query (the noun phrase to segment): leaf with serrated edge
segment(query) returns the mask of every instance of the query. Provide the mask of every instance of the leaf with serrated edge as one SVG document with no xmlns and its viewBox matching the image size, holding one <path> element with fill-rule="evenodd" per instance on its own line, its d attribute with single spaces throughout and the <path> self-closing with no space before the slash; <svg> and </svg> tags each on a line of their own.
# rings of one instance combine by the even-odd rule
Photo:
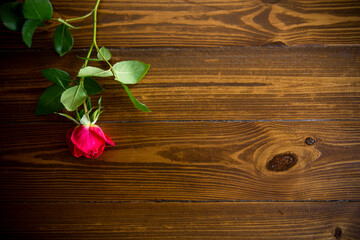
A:
<svg viewBox="0 0 360 240">
<path fill-rule="evenodd" d="M 117 75 L 118 79 L 114 79 L 121 82 L 125 84 L 135 84 L 139 82 L 146 74 L 150 67 L 150 65 L 139 61 L 123 61 L 115 64 L 113 67 Z"/>
<path fill-rule="evenodd" d="M 96 67 L 88 66 L 87 67 L 80 69 L 79 74 L 78 72 L 78 77 L 106 77 L 113 76 L 113 75 L 110 69 L 108 70 L 104 70 Z"/>
</svg>

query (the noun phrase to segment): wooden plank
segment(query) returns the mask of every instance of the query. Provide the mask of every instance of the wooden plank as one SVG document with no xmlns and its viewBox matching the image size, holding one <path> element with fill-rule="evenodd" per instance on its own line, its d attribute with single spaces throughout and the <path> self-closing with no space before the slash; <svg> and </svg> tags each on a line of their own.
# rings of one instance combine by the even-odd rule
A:
<svg viewBox="0 0 360 240">
<path fill-rule="evenodd" d="M 345 239 L 354 240 L 360 238 L 360 206 L 359 202 L 338 203 L 330 202 L 265 202 L 237 202 L 235 203 L 6 203 L 0 205 L 2 213 L 0 231 L 5 239 L 144 239 L 283 239 L 332 239 L 336 240 Z"/>
<path fill-rule="evenodd" d="M 241 1 L 229 0 L 222 1 L 216 0 L 197 0 L 155 1 L 149 0 L 135 1 L 120 1 L 104 0 L 100 3 L 98 40 L 99 44 L 114 47 L 145 47 L 172 46 L 177 47 L 192 46 L 260 46 L 268 44 L 284 44 L 290 46 L 312 44 L 360 44 L 360 2 L 353 0 L 341 0 L 337 1 L 327 0 L 293 0 L 289 1 L 269 0 L 245 0 Z M 68 0 L 52 0 L 54 8 L 54 17 L 70 18 L 82 16 L 91 11 L 95 1 L 83 0 L 76 1 Z M 85 21 L 73 24 L 83 27 L 78 30 L 72 30 L 75 40 L 75 48 L 89 47 L 92 34 L 92 18 Z M 51 48 L 53 32 L 58 24 L 52 21 L 48 27 L 40 30 L 36 33 L 33 43 L 33 48 Z M 20 34 L 8 32 L 2 26 L 0 41 L 1 48 L 27 48 L 21 42 Z"/>
<path fill-rule="evenodd" d="M 203 120 L 239 120 L 318 119 L 360 119 L 360 47 L 343 47 L 271 48 L 233 48 L 177 49 L 144 49 L 112 50 L 114 57 L 113 62 L 132 59 L 141 60 L 148 63 L 152 66 L 147 76 L 137 86 L 131 86 L 131 90 L 138 99 L 148 105 L 152 112 L 144 113 L 135 109 L 118 82 L 108 79 L 99 79 L 107 90 L 102 93 L 105 111 L 101 119 L 105 121 Z M 66 70 L 74 77 L 83 63 L 76 55 L 84 56 L 86 51 L 76 51 L 72 54 L 59 59 L 54 52 L 0 52 L 0 64 L 7 67 L 0 70 L 0 101 L 3 106 L 0 109 L 0 121 L 51 121 L 54 117 L 39 117 L 34 115 L 38 97 L 50 83 L 41 75 L 40 70 L 46 68 L 58 68 Z M 105 68 L 105 65 L 96 65 Z"/>
<path fill-rule="evenodd" d="M 96 160 L 72 157 L 66 145 L 65 138 L 66 131 L 74 124 L 41 123 L 15 124 L 2 125 L 1 152 L 0 201 L 43 201 L 83 200 L 100 201 L 129 201 L 194 200 L 199 201 L 230 200 L 360 200 L 360 121 L 323 121 L 318 122 L 242 122 L 238 123 L 216 122 L 130 123 L 101 123 L 101 128 L 115 140 L 116 146 L 106 148 L 104 154 Z M 310 141 L 306 138 L 313 138 L 315 142 Z"/>
</svg>

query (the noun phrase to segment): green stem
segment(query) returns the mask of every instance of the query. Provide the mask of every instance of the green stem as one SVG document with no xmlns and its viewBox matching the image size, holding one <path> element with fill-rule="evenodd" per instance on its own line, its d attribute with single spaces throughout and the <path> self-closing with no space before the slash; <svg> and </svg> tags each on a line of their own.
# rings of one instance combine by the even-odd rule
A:
<svg viewBox="0 0 360 240">
<path fill-rule="evenodd" d="M 94 11 L 93 9 L 91 12 L 83 16 L 75 18 L 69 19 L 65 19 L 63 20 L 67 22 L 81 20 L 86 18 L 92 15 Z M 58 21 L 58 19 L 56 18 L 51 18 L 51 20 Z"/>
<path fill-rule="evenodd" d="M 96 27 L 97 11 L 100 1 L 101 0 L 97 0 L 97 1 L 94 8 L 89 14 L 85 15 L 86 17 L 87 15 L 89 16 L 94 13 L 94 17 L 93 34 L 93 39 L 90 47 L 86 58 L 87 58 L 84 63 L 84 66 L 82 67 L 86 67 L 87 65 L 93 49 L 96 42 Z M 84 80 L 84 77 L 81 77 L 80 82 L 80 84 L 82 84 Z M 94 42 L 95 39 L 95 44 Z"/>
<path fill-rule="evenodd" d="M 86 67 L 89 61 L 89 59 L 91 55 L 94 45 L 93 41 L 89 49 L 88 53 L 86 57 L 86 59 L 84 63 L 84 67 Z"/>
<path fill-rule="evenodd" d="M 101 0 L 97 0 L 97 1 L 94 8 L 94 14 L 93 29 L 93 43 L 96 47 L 97 43 L 96 45 L 96 39 L 97 23 L 97 12 L 100 1 Z"/>
<path fill-rule="evenodd" d="M 90 56 L 94 46 L 95 47 L 97 51 L 105 62 L 107 63 L 111 70 L 114 76 L 120 83 L 123 87 L 133 103 L 135 107 L 143 111 L 150 112 L 150 111 L 145 105 L 140 102 L 134 97 L 132 95 L 129 89 L 125 84 L 121 82 L 117 74 L 112 65 L 105 57 L 100 50 L 97 44 L 97 38 L 96 40 L 97 30 L 97 13 L 100 2 L 100 0 L 97 0 L 93 11 L 94 16 L 93 23 L 93 40 L 84 64 L 84 67 L 86 67 L 90 57 Z M 83 76 L 80 80 L 80 84 L 83 84 L 84 80 Z M 86 113 L 86 104 L 84 101 L 84 107 Z"/>
<path fill-rule="evenodd" d="M 88 63 L 90 56 L 94 46 L 97 47 L 96 41 L 96 37 L 97 21 L 97 12 L 100 1 L 101 0 L 97 0 L 94 8 L 92 12 L 90 12 L 94 14 L 93 31 L 93 36 L 92 43 L 89 50 L 88 54 L 86 58 L 88 59 L 86 61 L 85 59 L 84 67 L 86 67 Z"/>
<path fill-rule="evenodd" d="M 84 112 L 87 116 L 89 119 L 87 106 L 86 104 L 86 100 L 83 102 Z"/>
<path fill-rule="evenodd" d="M 94 9 L 94 15 L 93 32 L 93 44 L 95 47 L 97 51 L 101 56 L 106 63 L 108 64 L 116 79 L 118 79 L 120 81 L 117 75 L 117 74 L 113 68 L 112 64 L 107 60 L 106 59 L 101 52 L 97 44 L 96 38 L 97 20 L 97 12 L 98 6 L 100 2 L 100 0 L 97 0 L 97 2 Z"/>
<path fill-rule="evenodd" d="M 83 16 L 76 18 L 68 19 L 66 20 L 67 22 L 80 20 L 83 19 L 84 19 L 92 15 L 94 11 L 93 9 L 91 12 Z"/>
<path fill-rule="evenodd" d="M 78 18 L 70 19 L 66 21 L 73 21 L 88 17 L 89 16 L 94 13 L 94 17 L 93 34 L 93 39 L 84 63 L 83 67 L 86 67 L 88 63 L 93 49 L 96 44 L 96 27 L 97 11 L 100 1 L 101 0 L 97 0 L 97 1 L 93 10 L 88 14 L 82 17 Z M 88 110 L 86 104 L 86 100 L 83 102 L 84 112 L 89 120 L 90 121 L 89 115 L 88 114 Z M 80 85 L 83 85 L 84 83 L 84 77 L 81 77 L 80 80 Z"/>
<path fill-rule="evenodd" d="M 111 70 L 115 78 L 116 79 L 117 79 L 125 90 L 128 95 L 133 103 L 135 107 L 143 111 L 150 112 L 150 110 L 143 104 L 136 99 L 131 93 L 128 87 L 123 83 L 122 83 L 117 75 L 116 71 L 114 70 L 112 65 L 104 56 L 101 52 L 97 44 L 96 38 L 97 18 L 97 11 L 100 0 L 97 0 L 97 2 L 94 9 L 94 22 L 93 27 L 94 25 L 93 34 L 93 44 L 95 47 L 97 51 L 105 62 L 107 63 Z"/>
<path fill-rule="evenodd" d="M 97 0 L 97 2 L 94 9 L 94 15 L 93 32 L 93 44 L 95 47 L 97 51 L 101 56 L 103 59 L 109 66 L 115 77 L 115 78 L 120 79 L 117 76 L 116 72 L 115 72 L 111 63 L 107 60 L 106 59 L 101 52 L 97 44 L 96 38 L 97 22 L 97 11 L 100 1 L 101 0 Z"/>
<path fill-rule="evenodd" d="M 93 49 L 94 45 L 94 43 L 92 43 L 90 47 L 85 61 L 83 67 L 86 67 L 89 61 L 88 59 L 89 59 Z M 84 77 L 81 77 L 80 80 L 80 84 L 84 84 Z"/>
</svg>

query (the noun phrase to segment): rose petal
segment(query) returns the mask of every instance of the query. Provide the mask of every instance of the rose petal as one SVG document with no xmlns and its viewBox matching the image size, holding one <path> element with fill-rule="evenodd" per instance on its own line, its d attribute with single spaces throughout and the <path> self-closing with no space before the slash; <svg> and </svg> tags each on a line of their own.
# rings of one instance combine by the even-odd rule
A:
<svg viewBox="0 0 360 240">
<path fill-rule="evenodd" d="M 105 140 L 105 142 L 113 146 L 115 146 L 115 144 L 110 138 L 110 137 L 105 134 L 100 127 L 96 125 L 92 125 L 91 127 L 90 125 L 90 131 L 96 134 L 100 137 Z"/>
<path fill-rule="evenodd" d="M 82 151 L 79 149 L 74 145 L 74 149 L 73 154 L 75 157 L 79 157 L 84 155 L 85 156 L 83 151 Z"/>
<path fill-rule="evenodd" d="M 115 143 L 111 140 L 109 136 L 104 133 L 106 143 L 111 144 L 109 145 L 115 146 Z"/>
<path fill-rule="evenodd" d="M 82 155 L 88 158 L 98 158 L 103 152 L 105 147 L 105 143 L 101 148 L 97 149 L 97 151 L 95 151 L 88 155 L 86 154 Z"/>
<path fill-rule="evenodd" d="M 84 155 L 92 156 L 95 154 L 96 156 L 98 152 L 105 144 L 105 140 L 96 134 L 95 135 L 93 131 L 90 131 L 90 127 L 81 125 L 81 126 L 76 127 L 73 132 L 71 138 L 72 143 L 76 146 L 76 148 L 84 153 Z"/>
<path fill-rule="evenodd" d="M 66 135 L 66 140 L 72 154 L 76 157 L 84 156 L 88 158 L 97 158 L 103 153 L 106 143 L 113 145 L 115 145 L 113 141 L 105 134 L 99 126 L 95 125 L 85 126 L 87 125 L 82 125 L 69 129 Z"/>
<path fill-rule="evenodd" d="M 66 136 L 66 141 L 69 148 L 72 154 L 74 155 L 74 145 L 71 140 L 72 133 L 74 129 L 75 128 L 72 128 L 68 130 Z"/>
</svg>

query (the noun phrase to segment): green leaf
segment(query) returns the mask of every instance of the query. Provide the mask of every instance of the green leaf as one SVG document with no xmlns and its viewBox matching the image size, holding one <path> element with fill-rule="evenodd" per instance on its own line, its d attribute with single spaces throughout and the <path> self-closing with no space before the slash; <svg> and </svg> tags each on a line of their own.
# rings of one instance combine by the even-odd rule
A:
<svg viewBox="0 0 360 240">
<path fill-rule="evenodd" d="M 54 33 L 53 40 L 55 51 L 61 56 L 65 55 L 65 54 L 71 50 L 73 46 L 74 40 L 68 28 L 65 24 L 60 24 L 56 29 Z"/>
<path fill-rule="evenodd" d="M 35 31 L 37 27 L 41 25 L 42 23 L 42 21 L 40 20 L 27 20 L 23 26 L 22 29 L 22 38 L 24 43 L 30 48 L 32 44 L 32 38 Z"/>
<path fill-rule="evenodd" d="M 99 77 L 106 77 L 113 76 L 113 75 L 110 69 L 109 70 L 105 70 L 95 67 L 87 66 L 87 67 L 80 69 L 79 74 L 78 72 L 78 77 L 92 77 L 90 76 Z"/>
<path fill-rule="evenodd" d="M 65 87 L 61 80 L 57 77 L 56 78 L 57 84 L 63 88 L 65 90 L 69 87 Z"/>
<path fill-rule="evenodd" d="M 68 111 L 76 111 L 74 110 L 78 107 L 86 100 L 87 96 L 86 92 L 84 89 L 82 85 L 78 85 L 65 90 L 61 96 L 61 102 L 65 107 Z"/>
<path fill-rule="evenodd" d="M 81 27 L 75 27 L 69 23 L 67 22 L 65 22 L 67 21 L 60 18 L 56 19 L 61 23 L 62 23 L 68 27 L 74 29 L 78 29 Z"/>
<path fill-rule="evenodd" d="M 49 0 L 25 0 L 25 2 L 23 6 L 23 12 L 25 19 L 42 20 L 50 20 L 52 16 L 53 13 L 53 9 L 51 4 Z"/>
<path fill-rule="evenodd" d="M 45 78 L 52 82 L 61 86 L 63 86 L 68 89 L 69 83 L 71 83 L 71 79 L 70 75 L 66 72 L 62 70 L 53 68 L 47 68 L 49 69 L 45 69 L 41 70 L 41 72 Z"/>
<path fill-rule="evenodd" d="M 123 61 L 115 64 L 113 67 L 117 75 L 118 79 L 115 78 L 115 80 L 119 81 L 125 84 L 135 84 L 139 82 L 146 74 L 150 67 L 150 65 L 139 61 Z"/>
<path fill-rule="evenodd" d="M 97 57 L 100 61 L 101 59 L 103 62 L 105 57 L 105 60 L 109 61 L 110 60 L 112 56 L 109 50 L 103 46 L 103 47 L 100 48 L 100 54 L 98 51 L 97 56 Z M 103 57 L 101 56 L 104 56 L 104 58 Z"/>
<path fill-rule="evenodd" d="M 76 119 L 79 123 L 81 119 L 81 118 L 79 113 L 77 108 L 76 110 L 75 108 L 76 115 Z"/>
<path fill-rule="evenodd" d="M 92 106 L 91 105 L 91 101 L 90 97 L 87 99 L 87 103 L 86 103 L 88 110 L 89 108 L 88 112 L 91 112 Z"/>
<path fill-rule="evenodd" d="M 142 111 L 147 112 L 151 112 L 147 107 L 147 106 L 136 99 L 131 93 L 128 87 L 124 84 L 120 82 L 121 84 L 124 88 L 129 97 L 136 108 Z"/>
<path fill-rule="evenodd" d="M 85 113 L 84 114 L 84 109 L 81 109 L 79 113 L 80 117 L 82 117 Z M 79 122 L 81 120 L 80 118 Z"/>
<path fill-rule="evenodd" d="M 84 87 L 88 95 L 94 95 L 99 93 L 104 90 L 98 83 L 97 81 L 91 78 L 85 78 L 84 81 Z"/>
<path fill-rule="evenodd" d="M 91 122 L 92 120 L 91 124 L 95 124 L 97 121 L 99 117 L 102 112 L 100 108 L 95 111 L 94 112 L 91 117 Z"/>
<path fill-rule="evenodd" d="M 42 115 L 49 114 L 62 110 L 64 106 L 63 105 L 60 101 L 61 95 L 64 91 L 64 89 L 60 86 L 55 84 L 50 86 L 43 92 L 38 101 L 38 103 L 35 114 L 38 115 Z"/>
<path fill-rule="evenodd" d="M 25 20 L 22 13 L 22 3 L 18 2 L 9 2 L 0 5 L 0 20 L 9 30 L 16 31 L 21 31 L 23 25 L 25 21 Z"/>
<path fill-rule="evenodd" d="M 101 115 L 103 111 L 100 109 L 102 109 L 101 104 L 102 97 L 100 97 L 98 101 L 98 109 L 94 111 L 94 112 L 91 117 L 92 124 L 95 124 L 97 121 L 100 115 L 100 113 Z"/>
</svg>

